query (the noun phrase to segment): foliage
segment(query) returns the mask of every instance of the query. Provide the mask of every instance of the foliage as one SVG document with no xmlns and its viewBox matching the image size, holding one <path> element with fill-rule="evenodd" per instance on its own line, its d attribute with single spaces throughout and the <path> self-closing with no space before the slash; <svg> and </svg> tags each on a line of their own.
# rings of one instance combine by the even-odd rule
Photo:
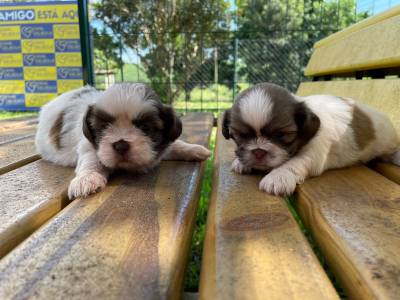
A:
<svg viewBox="0 0 400 300">
<path fill-rule="evenodd" d="M 211 42 L 208 36 L 201 33 L 208 32 L 222 28 L 227 28 L 227 21 L 221 18 L 222 14 L 228 7 L 229 3 L 222 0 L 215 0 L 203 1 L 199 0 L 189 1 L 142 1 L 120 0 L 102 0 L 94 4 L 96 17 L 104 23 L 112 32 L 116 36 L 121 37 L 123 44 L 132 49 L 138 49 L 137 54 L 141 60 L 141 64 L 144 68 L 154 87 L 164 101 L 172 101 L 184 86 L 184 82 L 191 77 L 201 63 L 201 52 L 204 45 Z M 181 83 L 177 87 L 174 83 Z"/>
<path fill-rule="evenodd" d="M 113 70 L 122 66 L 122 60 L 119 55 L 118 50 L 119 49 L 118 44 L 111 35 L 107 32 L 105 28 L 100 31 L 94 27 L 92 34 L 93 41 L 95 45 L 94 54 L 94 65 L 96 70 L 100 70 L 108 72 Z"/>
</svg>

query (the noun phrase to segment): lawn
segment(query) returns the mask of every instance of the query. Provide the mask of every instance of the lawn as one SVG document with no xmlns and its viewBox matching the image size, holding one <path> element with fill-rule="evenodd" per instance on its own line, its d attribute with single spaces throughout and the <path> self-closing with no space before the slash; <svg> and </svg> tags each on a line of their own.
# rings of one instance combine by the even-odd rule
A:
<svg viewBox="0 0 400 300">
<path fill-rule="evenodd" d="M 37 116 L 38 114 L 38 112 L 14 112 L 0 111 L 0 120 L 9 119 L 17 118 L 22 117 L 26 117 Z"/>
</svg>

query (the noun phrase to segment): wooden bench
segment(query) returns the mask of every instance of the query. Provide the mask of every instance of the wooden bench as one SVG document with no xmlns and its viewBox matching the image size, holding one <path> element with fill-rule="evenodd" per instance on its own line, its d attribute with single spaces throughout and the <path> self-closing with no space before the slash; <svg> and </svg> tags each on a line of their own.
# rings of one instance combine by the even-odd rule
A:
<svg viewBox="0 0 400 300">
<path fill-rule="evenodd" d="M 214 164 L 213 192 L 209 209 L 200 283 L 200 299 L 337 299 L 338 295 L 299 229 L 283 199 L 267 195 L 258 191 L 258 183 L 261 177 L 253 175 L 237 175 L 230 171 L 234 146 L 219 133 Z M 312 235 L 346 294 L 352 299 L 400 299 L 400 167 L 379 163 L 372 166 L 375 170 L 362 166 L 329 171 L 319 177 L 309 179 L 298 187 L 294 201 L 296 210 Z M 358 99 L 389 115 L 400 135 L 400 22 L 400 6 L 359 23 L 316 43 L 305 73 L 315 81 L 302 83 L 297 91 L 298 95 L 331 94 Z M 393 78 L 382 78 L 387 75 L 394 75 Z"/>
<path fill-rule="evenodd" d="M 189 251 L 199 196 L 204 163 L 188 162 L 162 162 L 160 167 L 146 175 L 139 176 L 123 174 L 114 176 L 103 192 L 84 199 L 78 199 L 72 202 L 67 201 L 66 192 L 69 181 L 73 175 L 73 170 L 39 160 L 7 172 L 0 176 L 0 259 L 0 299 L 24 299 L 28 298 L 51 299 L 152 299 L 181 298 L 183 279 Z M 183 121 L 184 127 L 182 139 L 207 146 L 213 122 L 212 114 L 187 114 Z M 18 147 L 16 142 L 9 142 L 9 147 Z"/>
</svg>

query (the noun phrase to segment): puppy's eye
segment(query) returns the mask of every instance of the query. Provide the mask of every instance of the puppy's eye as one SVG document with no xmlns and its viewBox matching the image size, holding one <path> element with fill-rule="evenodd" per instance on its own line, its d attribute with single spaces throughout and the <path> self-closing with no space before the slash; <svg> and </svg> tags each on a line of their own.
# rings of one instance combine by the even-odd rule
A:
<svg viewBox="0 0 400 300">
<path fill-rule="evenodd" d="M 273 136 L 274 138 L 283 142 L 284 143 L 290 143 L 294 140 L 296 136 L 296 132 L 290 132 L 278 131 L 280 132 L 276 132 Z"/>
<path fill-rule="evenodd" d="M 147 132 L 151 130 L 151 128 L 148 124 L 144 123 L 134 123 L 135 126 L 144 132 Z"/>
</svg>

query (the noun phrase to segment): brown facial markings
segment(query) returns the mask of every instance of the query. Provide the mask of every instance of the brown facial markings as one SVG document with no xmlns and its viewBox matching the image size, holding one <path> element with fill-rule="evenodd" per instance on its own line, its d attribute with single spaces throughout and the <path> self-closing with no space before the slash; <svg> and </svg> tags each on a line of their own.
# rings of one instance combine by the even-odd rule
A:
<svg viewBox="0 0 400 300">
<path fill-rule="evenodd" d="M 97 147 L 101 137 L 102 132 L 111 124 L 115 121 L 115 118 L 106 112 L 94 106 L 90 106 L 84 118 L 83 125 L 83 132 L 86 137 L 91 143 Z"/>
<path fill-rule="evenodd" d="M 63 125 L 63 121 L 65 113 L 63 110 L 58 116 L 50 130 L 49 135 L 50 140 L 51 142 L 57 150 L 61 149 L 61 133 Z"/>
<path fill-rule="evenodd" d="M 355 141 L 359 150 L 363 150 L 370 142 L 374 140 L 376 136 L 374 127 L 372 122 L 368 115 L 361 110 L 360 108 L 355 105 L 353 109 L 353 114 L 352 121 L 350 125 L 352 127 Z"/>
</svg>

